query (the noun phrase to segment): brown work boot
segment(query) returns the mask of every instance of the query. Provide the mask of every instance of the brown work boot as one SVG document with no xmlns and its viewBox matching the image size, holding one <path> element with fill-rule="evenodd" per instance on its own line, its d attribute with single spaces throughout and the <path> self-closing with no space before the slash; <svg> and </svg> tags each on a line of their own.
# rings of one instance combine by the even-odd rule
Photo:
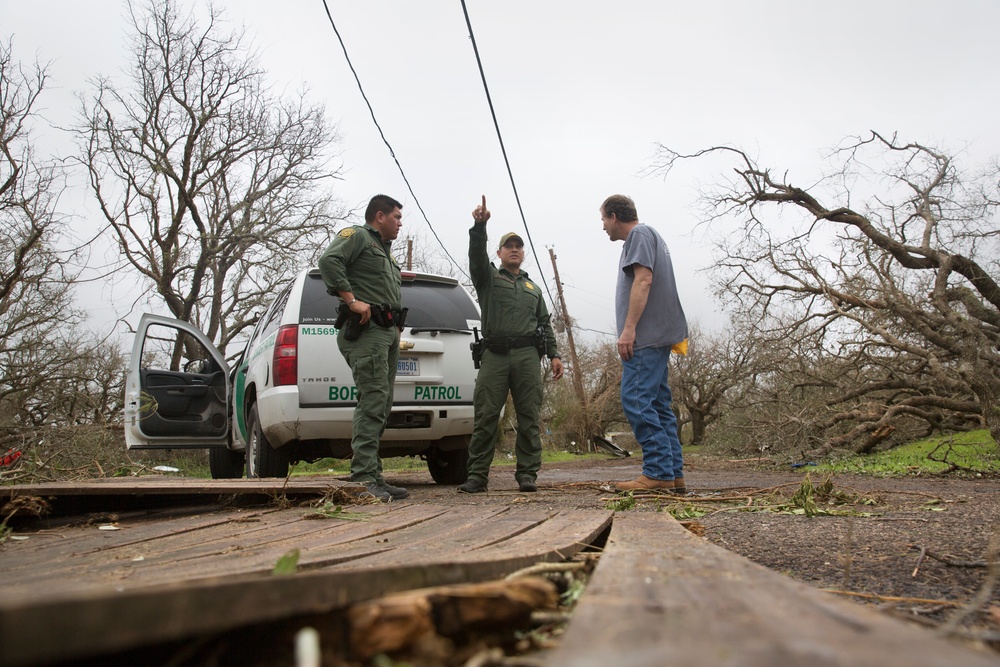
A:
<svg viewBox="0 0 1000 667">
<path fill-rule="evenodd" d="M 657 480 L 649 478 L 644 475 L 640 475 L 636 480 L 616 483 L 614 489 L 619 492 L 632 491 L 661 491 L 670 492 L 675 490 L 675 480 Z"/>
<path fill-rule="evenodd" d="M 684 477 L 675 477 L 674 484 L 673 493 L 680 495 L 684 495 L 687 493 L 685 485 Z"/>
</svg>

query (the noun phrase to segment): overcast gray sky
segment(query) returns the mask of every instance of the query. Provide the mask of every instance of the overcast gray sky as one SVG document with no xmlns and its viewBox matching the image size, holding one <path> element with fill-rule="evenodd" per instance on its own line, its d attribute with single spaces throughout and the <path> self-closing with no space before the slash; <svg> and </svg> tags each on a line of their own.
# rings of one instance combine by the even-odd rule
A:
<svg viewBox="0 0 1000 667">
<path fill-rule="evenodd" d="M 642 176 L 658 142 L 686 152 L 720 143 L 741 146 L 797 184 L 813 183 L 828 167 L 821 155 L 846 137 L 872 130 L 960 152 L 970 167 L 999 152 L 1000 2 L 985 0 L 704 1 L 466 0 L 527 224 L 542 267 L 531 258 L 525 268 L 537 278 L 539 269 L 555 293 L 548 248 L 555 248 L 570 314 L 587 330 L 613 330 L 613 288 L 620 245 L 610 243 L 601 228 L 597 207 L 607 195 L 620 192 L 635 198 L 641 221 L 656 227 L 669 243 L 688 316 L 712 328 L 724 322 L 700 272 L 712 264 L 694 206 L 698 184 L 716 180 L 721 163 L 685 164 L 666 179 Z M 484 193 L 492 210 L 491 237 L 523 229 L 492 122 L 459 0 L 327 0 L 378 119 L 432 225 L 452 255 L 464 263 L 472 210 Z M 221 0 L 232 24 L 249 29 L 274 86 L 295 91 L 304 82 L 340 128 L 343 179 L 335 188 L 349 206 L 361 206 L 377 191 L 404 201 L 404 228 L 433 241 L 365 107 L 320 0 Z M 76 106 L 74 98 L 96 74 L 116 76 L 128 65 L 123 3 L 118 0 L 0 0 L 0 38 L 14 37 L 15 58 L 51 62 L 51 94 L 44 101 L 46 118 L 57 125 L 70 125 Z M 128 286 L 120 283 L 86 291 L 97 319 L 112 321 L 131 306 Z M 66 196 L 83 229 L 97 221 L 84 196 Z M 47 130 L 42 147 L 66 151 L 67 138 Z M 205 8 L 205 1 L 185 0 L 182 6 Z"/>
</svg>

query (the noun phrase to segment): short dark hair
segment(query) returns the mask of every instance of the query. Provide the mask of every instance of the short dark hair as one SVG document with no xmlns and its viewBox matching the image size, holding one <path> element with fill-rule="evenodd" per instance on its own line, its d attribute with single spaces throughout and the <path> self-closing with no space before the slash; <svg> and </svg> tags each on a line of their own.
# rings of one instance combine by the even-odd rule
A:
<svg viewBox="0 0 1000 667">
<path fill-rule="evenodd" d="M 390 214 L 397 208 L 401 209 L 403 205 L 393 198 L 383 194 L 379 194 L 372 197 L 365 212 L 365 219 L 366 223 L 371 223 L 375 218 L 377 213 Z"/>
<path fill-rule="evenodd" d="M 619 222 L 630 223 L 638 220 L 636 208 L 632 199 L 628 196 L 616 194 L 608 197 L 601 206 L 601 210 L 606 217 L 610 217 L 613 213 Z"/>
</svg>

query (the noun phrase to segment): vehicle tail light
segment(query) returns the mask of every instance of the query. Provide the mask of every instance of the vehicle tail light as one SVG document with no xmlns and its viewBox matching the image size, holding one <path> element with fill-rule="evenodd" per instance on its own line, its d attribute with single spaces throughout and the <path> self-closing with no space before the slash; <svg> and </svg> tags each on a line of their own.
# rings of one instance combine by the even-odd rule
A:
<svg viewBox="0 0 1000 667">
<path fill-rule="evenodd" d="M 407 282 L 411 282 L 415 280 L 416 276 L 416 272 L 405 271 L 401 271 L 401 280 Z"/>
<path fill-rule="evenodd" d="M 272 363 L 274 384 L 276 386 L 293 385 L 297 384 L 297 325 L 286 325 L 279 328 L 274 346 Z"/>
</svg>

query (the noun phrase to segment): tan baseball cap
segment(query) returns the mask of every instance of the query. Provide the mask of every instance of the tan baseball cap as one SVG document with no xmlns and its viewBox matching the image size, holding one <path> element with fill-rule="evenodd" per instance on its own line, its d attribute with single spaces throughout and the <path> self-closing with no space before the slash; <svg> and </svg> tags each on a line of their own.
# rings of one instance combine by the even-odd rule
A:
<svg viewBox="0 0 1000 667">
<path fill-rule="evenodd" d="M 522 238 L 518 233 L 514 232 L 509 232 L 502 236 L 499 243 L 498 248 L 503 247 L 509 240 L 514 239 L 519 240 L 523 246 L 524 242 Z"/>
</svg>

